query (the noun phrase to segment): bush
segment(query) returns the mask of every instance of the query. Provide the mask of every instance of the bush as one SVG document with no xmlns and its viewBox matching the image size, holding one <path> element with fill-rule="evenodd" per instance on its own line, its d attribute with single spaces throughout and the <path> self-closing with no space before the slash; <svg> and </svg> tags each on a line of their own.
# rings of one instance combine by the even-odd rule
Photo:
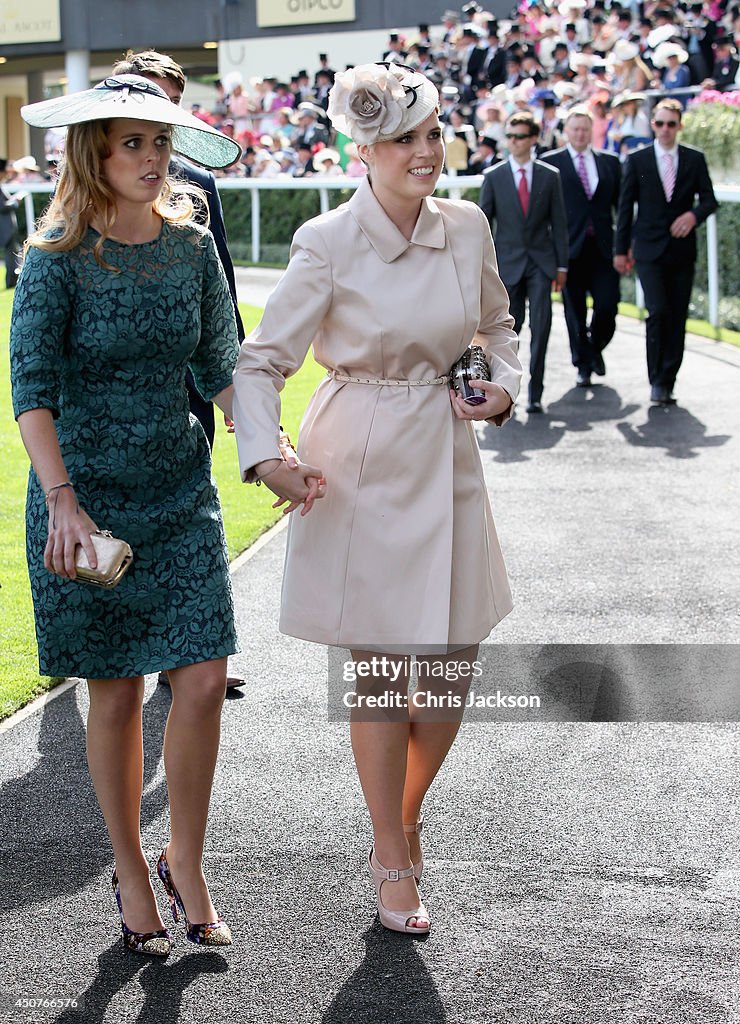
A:
<svg viewBox="0 0 740 1024">
<path fill-rule="evenodd" d="M 260 194 L 260 262 L 287 263 L 292 236 L 300 225 L 320 213 L 320 200 L 318 191 L 298 189 L 294 190 L 263 190 Z M 247 190 L 229 190 L 220 192 L 231 253 L 235 260 L 248 261 L 252 260 L 251 239 L 251 193 Z M 349 199 L 353 189 L 329 190 L 329 207 L 333 208 Z"/>
<path fill-rule="evenodd" d="M 695 146 L 703 151 L 709 164 L 715 168 L 730 171 L 736 168 L 738 155 L 738 134 L 740 127 L 739 107 L 723 99 L 734 94 L 702 94 L 720 98 L 711 102 L 699 102 L 692 105 L 683 118 L 684 125 L 680 141 Z"/>
</svg>

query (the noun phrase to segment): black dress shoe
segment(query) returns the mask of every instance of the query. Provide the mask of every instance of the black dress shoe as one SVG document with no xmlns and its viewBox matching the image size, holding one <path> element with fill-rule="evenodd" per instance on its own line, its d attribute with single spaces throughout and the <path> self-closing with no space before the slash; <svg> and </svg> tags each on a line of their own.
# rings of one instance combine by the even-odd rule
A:
<svg viewBox="0 0 740 1024">
<path fill-rule="evenodd" d="M 652 386 L 650 393 L 650 401 L 657 404 L 668 404 L 669 400 L 669 394 L 668 389 L 662 386 Z"/>
<path fill-rule="evenodd" d="M 601 352 L 594 354 L 593 359 L 592 372 L 598 376 L 605 376 L 605 364 Z"/>
<path fill-rule="evenodd" d="M 591 386 L 591 378 L 589 373 L 579 371 L 577 375 L 576 384 L 577 387 L 583 387 L 583 388 Z"/>
<path fill-rule="evenodd" d="M 543 413 L 543 409 L 542 404 L 538 401 L 533 401 L 528 404 L 526 409 L 527 413 L 532 414 L 539 414 Z"/>
</svg>

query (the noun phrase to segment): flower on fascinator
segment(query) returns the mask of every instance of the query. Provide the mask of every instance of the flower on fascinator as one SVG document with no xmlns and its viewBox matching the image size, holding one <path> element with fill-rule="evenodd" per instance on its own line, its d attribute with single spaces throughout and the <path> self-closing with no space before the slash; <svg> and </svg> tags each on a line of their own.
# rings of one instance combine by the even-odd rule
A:
<svg viewBox="0 0 740 1024">
<path fill-rule="evenodd" d="M 371 145 L 378 141 L 379 136 L 389 137 L 401 124 L 408 102 L 405 88 L 401 81 L 405 72 L 388 69 L 381 65 L 369 64 L 337 74 L 329 96 L 328 115 L 334 127 L 357 143 Z"/>
</svg>

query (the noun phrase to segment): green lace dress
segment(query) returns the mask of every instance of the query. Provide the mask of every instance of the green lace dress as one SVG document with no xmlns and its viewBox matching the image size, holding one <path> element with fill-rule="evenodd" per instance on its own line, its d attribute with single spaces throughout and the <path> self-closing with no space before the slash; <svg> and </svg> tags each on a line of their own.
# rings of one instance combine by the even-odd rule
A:
<svg viewBox="0 0 740 1024">
<path fill-rule="evenodd" d="M 80 502 L 98 526 L 129 542 L 134 552 L 133 566 L 112 592 L 61 578 L 43 568 L 48 521 L 42 490 L 33 469 L 30 473 L 26 510 L 28 563 L 34 605 L 41 674 L 109 678 L 134 676 L 223 657 L 238 650 L 223 525 L 207 439 L 189 409 L 184 377 L 189 364 L 201 394 L 208 400 L 231 383 L 238 347 L 231 299 L 211 234 L 198 228 L 164 223 L 158 240 L 135 246 L 106 241 L 103 256 L 118 272 L 100 267 L 92 251 L 99 236 L 91 229 L 81 246 L 61 254 L 30 248 L 16 288 L 11 329 L 11 375 L 15 415 L 41 407 L 53 412 L 64 461 Z"/>
</svg>

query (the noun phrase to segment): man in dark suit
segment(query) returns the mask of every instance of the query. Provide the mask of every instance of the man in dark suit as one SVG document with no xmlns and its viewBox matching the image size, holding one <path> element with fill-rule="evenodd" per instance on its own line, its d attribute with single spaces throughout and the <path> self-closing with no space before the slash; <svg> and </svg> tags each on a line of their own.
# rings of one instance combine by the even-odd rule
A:
<svg viewBox="0 0 740 1024">
<path fill-rule="evenodd" d="M 222 208 L 214 177 L 212 173 L 189 162 L 178 156 L 171 159 L 170 173 L 180 176 L 202 188 L 206 195 L 210 217 L 209 224 L 223 267 L 233 303 L 239 339 L 244 340 L 244 330 L 238 307 L 234 270 L 228 248 Z M 186 78 L 182 68 L 168 55 L 153 51 L 134 53 L 130 50 L 122 60 L 113 67 L 113 74 L 136 74 L 154 81 L 169 97 L 172 102 L 179 105 L 185 88 Z M 213 404 L 205 401 L 197 390 L 192 373 L 188 370 L 186 381 L 191 412 L 195 415 L 202 426 L 212 448 L 215 436 L 215 421 Z M 244 685 L 243 677 L 228 675 L 227 682 L 229 687 Z M 159 682 L 168 686 L 167 672 L 160 672 Z"/>
<path fill-rule="evenodd" d="M 723 35 L 714 40 L 714 61 L 710 81 L 704 84 L 723 92 L 738 89 L 737 80 L 740 65 L 734 47 L 734 41 L 731 36 Z"/>
<path fill-rule="evenodd" d="M 18 250 L 20 249 L 16 211 L 19 204 L 25 197 L 25 193 L 10 194 L 0 185 L 0 249 L 4 250 L 5 274 L 6 289 L 13 289 L 16 285 L 19 266 Z M 5 177 L 7 166 L 7 159 L 0 159 L 0 176 Z"/>
<path fill-rule="evenodd" d="M 494 20 L 488 22 L 488 46 L 483 63 L 479 80 L 486 81 L 490 88 L 494 87 L 505 82 L 506 78 L 506 55 L 504 49 L 500 46 L 498 34 L 498 22 Z"/>
<path fill-rule="evenodd" d="M 545 358 L 552 320 L 551 288 L 558 290 L 566 284 L 568 260 L 568 232 L 559 172 L 549 164 L 531 158 L 538 135 L 538 127 L 531 112 L 517 112 L 506 123 L 506 138 L 510 157 L 484 173 L 479 202 L 491 225 L 495 240 L 501 278 L 509 294 L 515 332 L 520 333 L 525 317 L 525 304 L 528 299 L 531 336 L 530 372 L 528 413 L 541 413 Z"/>
<path fill-rule="evenodd" d="M 620 291 L 619 276 L 613 266 L 613 221 L 618 206 L 621 172 L 620 162 L 616 155 L 591 150 L 593 118 L 587 107 L 574 107 L 568 112 L 563 128 L 567 143 L 566 147 L 546 153 L 542 158 L 560 171 L 569 231 L 569 257 L 567 283 L 562 293 L 573 364 L 577 369 L 577 386 L 590 387 L 592 373 L 602 376 L 606 372 L 602 352 L 614 335 Z M 590 324 L 587 324 L 587 295 L 592 297 L 593 307 Z"/>
<path fill-rule="evenodd" d="M 672 392 L 683 355 L 686 320 L 693 281 L 697 249 L 695 228 L 718 208 L 704 155 L 695 148 L 677 144 L 678 133 L 681 129 L 682 107 L 678 100 L 664 99 L 653 109 L 651 126 L 656 138 L 653 145 L 630 153 L 624 165 L 616 231 L 614 265 L 618 273 L 626 273 L 634 261 L 644 293 L 648 315 L 646 323 L 647 359 L 652 402 L 666 405 L 675 403 Z"/>
</svg>

